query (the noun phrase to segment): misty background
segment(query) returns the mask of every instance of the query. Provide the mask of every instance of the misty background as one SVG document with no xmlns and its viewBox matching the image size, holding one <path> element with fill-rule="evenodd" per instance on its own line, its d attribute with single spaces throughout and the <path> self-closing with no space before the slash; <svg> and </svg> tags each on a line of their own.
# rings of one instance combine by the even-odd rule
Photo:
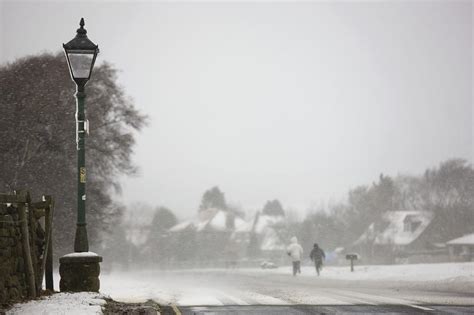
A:
<svg viewBox="0 0 474 315">
<path fill-rule="evenodd" d="M 421 174 L 428 168 L 454 157 L 473 160 L 472 108 L 472 5 L 471 1 L 369 2 L 262 3 L 62 2 L 46 2 L 0 1 L 0 63 L 11 62 L 17 58 L 43 51 L 56 53 L 73 36 L 80 17 L 84 17 L 89 37 L 100 46 L 99 63 L 107 60 L 120 70 L 118 80 L 139 110 L 149 115 L 149 124 L 137 137 L 137 145 L 133 159 L 139 168 L 139 176 L 121 178 L 122 192 L 119 198 L 128 205 L 138 202 L 169 207 L 181 218 L 194 217 L 204 190 L 217 185 L 224 191 L 229 202 L 246 210 L 260 209 L 267 200 L 277 198 L 287 207 L 300 214 L 316 205 L 345 199 L 348 190 L 360 184 L 377 181 L 379 174 Z"/>
<path fill-rule="evenodd" d="M 359 264 L 439 263 L 473 261 L 474 187 L 472 112 L 472 3 L 460 1 L 422 2 L 181 3 L 149 2 L 2 2 L 1 7 L 0 110 L 0 187 L 5 192 L 28 188 L 34 201 L 46 193 L 55 198 L 53 245 L 56 256 L 71 251 L 76 213 L 76 166 L 74 84 L 70 79 L 61 45 L 73 36 L 80 17 L 84 17 L 89 38 L 100 46 L 101 52 L 86 91 L 86 105 L 91 134 L 87 139 L 87 223 L 91 249 L 104 255 L 104 270 L 139 268 L 272 268 L 289 264 L 286 247 L 295 235 L 306 252 L 317 242 L 326 252 L 327 265 L 345 265 L 345 254 L 357 254 Z M 311 264 L 309 257 L 303 257 L 302 264 Z"/>
</svg>

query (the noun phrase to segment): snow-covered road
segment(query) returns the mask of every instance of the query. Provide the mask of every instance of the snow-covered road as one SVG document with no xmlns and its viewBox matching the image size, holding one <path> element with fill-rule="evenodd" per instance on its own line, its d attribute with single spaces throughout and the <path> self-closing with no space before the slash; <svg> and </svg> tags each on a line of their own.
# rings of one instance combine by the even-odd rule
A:
<svg viewBox="0 0 474 315">
<path fill-rule="evenodd" d="M 321 314 L 342 312 L 375 314 L 382 313 L 412 314 L 418 312 L 461 314 L 474 313 L 474 263 L 374 266 L 358 266 L 353 274 L 348 267 L 328 267 L 324 269 L 321 277 L 317 277 L 312 267 L 302 267 L 302 274 L 296 277 L 291 276 L 290 266 L 272 270 L 250 269 L 218 269 L 180 270 L 161 272 L 149 270 L 107 273 L 101 274 L 101 294 L 87 293 L 68 294 L 63 293 L 22 304 L 15 305 L 7 314 L 79 314 L 100 314 L 107 295 L 115 300 L 125 302 L 142 302 L 151 299 L 163 306 L 162 314 L 217 314 L 221 313 L 244 314 Z"/>
<path fill-rule="evenodd" d="M 321 305 L 350 305 L 354 304 L 373 305 L 391 304 L 408 306 L 421 309 L 426 305 L 443 304 L 474 305 L 474 263 L 463 263 L 459 264 L 439 264 L 388 266 L 359 266 L 353 274 L 348 268 L 334 267 L 325 268 L 321 277 L 315 276 L 313 268 L 307 267 L 302 268 L 302 275 L 295 277 L 291 276 L 289 266 L 273 270 L 247 269 L 236 269 L 230 270 L 220 269 L 170 271 L 166 272 L 144 271 L 137 273 L 111 273 L 102 276 L 102 292 L 119 301 L 135 302 L 152 299 L 163 305 L 290 305 L 300 304 Z"/>
</svg>

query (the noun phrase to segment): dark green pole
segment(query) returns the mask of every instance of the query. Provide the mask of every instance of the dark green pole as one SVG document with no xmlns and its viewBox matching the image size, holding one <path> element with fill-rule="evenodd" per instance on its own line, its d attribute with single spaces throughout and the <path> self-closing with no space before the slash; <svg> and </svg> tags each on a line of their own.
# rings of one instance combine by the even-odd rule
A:
<svg viewBox="0 0 474 315">
<path fill-rule="evenodd" d="M 77 185 L 78 190 L 77 201 L 77 222 L 74 246 L 74 252 L 88 252 L 89 248 L 86 225 L 86 178 L 85 155 L 85 142 L 86 130 L 85 126 L 86 122 L 85 115 L 85 83 L 83 84 L 78 84 L 76 96 L 77 103 L 76 120 L 76 134 L 77 150 L 78 154 L 77 159 Z"/>
</svg>

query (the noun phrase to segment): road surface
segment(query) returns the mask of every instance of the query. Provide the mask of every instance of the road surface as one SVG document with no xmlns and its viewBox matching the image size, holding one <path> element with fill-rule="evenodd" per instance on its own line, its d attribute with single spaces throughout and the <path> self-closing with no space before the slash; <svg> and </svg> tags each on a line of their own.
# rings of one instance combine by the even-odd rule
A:
<svg viewBox="0 0 474 315">
<path fill-rule="evenodd" d="M 414 281 L 395 282 L 385 281 L 344 281 L 324 278 L 324 274 L 320 277 L 308 275 L 294 277 L 289 274 L 258 272 L 253 272 L 242 270 L 194 270 L 192 271 L 173 271 L 162 273 L 144 273 L 136 275 L 131 279 L 123 278 L 119 281 L 125 289 L 123 293 L 117 292 L 110 294 L 113 299 L 134 302 L 136 298 L 151 299 L 166 307 L 163 314 L 298 314 L 367 313 L 390 313 L 408 314 L 417 313 L 474 314 L 474 291 L 466 290 L 466 286 L 443 284 L 432 282 L 426 283 Z M 103 284 L 113 282 L 104 277 Z M 137 296 L 130 295 L 131 289 Z M 107 286 L 102 290 L 107 294 Z"/>
</svg>

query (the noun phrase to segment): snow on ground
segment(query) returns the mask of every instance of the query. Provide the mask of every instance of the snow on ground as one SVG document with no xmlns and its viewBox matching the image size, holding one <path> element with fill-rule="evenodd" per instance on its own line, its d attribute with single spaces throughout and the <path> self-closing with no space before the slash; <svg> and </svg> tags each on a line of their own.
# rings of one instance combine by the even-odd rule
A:
<svg viewBox="0 0 474 315">
<path fill-rule="evenodd" d="M 232 283 L 225 283 L 224 280 L 215 282 L 202 275 L 210 274 L 210 279 L 220 279 L 222 274 L 250 276 L 257 280 L 259 276 L 267 278 L 286 276 L 291 277 L 291 266 L 284 266 L 277 269 L 268 269 L 264 270 L 259 268 L 237 269 L 203 269 L 164 271 L 151 271 L 143 270 L 135 273 L 117 272 L 101 275 L 101 292 L 118 301 L 125 302 L 143 302 L 149 299 L 153 299 L 162 304 L 174 303 L 180 305 L 194 304 L 198 301 L 205 304 L 219 305 L 221 303 L 215 300 L 216 295 L 234 289 Z M 355 266 L 355 272 L 350 272 L 350 267 L 325 267 L 321 274 L 320 279 L 351 281 L 369 281 L 373 284 L 393 284 L 398 283 L 427 285 L 431 283 L 442 284 L 452 284 L 451 288 L 458 292 L 469 292 L 474 286 L 474 262 L 463 263 L 391 265 Z M 310 266 L 303 266 L 301 275 L 295 278 L 295 282 L 300 278 L 316 278 L 314 267 Z M 196 276 L 200 277 L 196 279 L 192 279 Z"/>
<path fill-rule="evenodd" d="M 15 314 L 22 315 L 73 315 L 96 314 L 102 314 L 101 306 L 106 304 L 106 302 L 103 295 L 95 293 L 84 292 L 82 293 L 60 293 L 45 297 L 40 299 L 27 302 L 28 303 L 15 304 L 13 308 L 6 312 L 7 315 L 11 315 Z"/>
<path fill-rule="evenodd" d="M 161 305 L 175 304 L 180 305 L 222 305 L 223 303 L 242 304 L 255 302 L 261 304 L 287 304 L 276 296 L 267 295 L 265 286 L 274 281 L 288 281 L 296 292 L 290 300 L 297 302 L 330 304 L 335 302 L 327 299 L 332 297 L 315 296 L 320 300 L 310 301 L 308 296 L 301 295 L 300 284 L 309 283 L 308 279 L 316 278 L 313 266 L 303 266 L 301 276 L 291 277 L 291 266 L 283 266 L 277 269 L 262 269 L 258 268 L 240 269 L 201 269 L 168 271 L 142 270 L 131 272 L 101 273 L 101 294 L 91 293 L 59 294 L 22 304 L 15 305 L 7 314 L 78 314 L 101 314 L 101 305 L 105 304 L 104 295 L 121 302 L 143 302 L 151 298 Z M 410 287 L 414 283 L 426 288 L 434 283 L 433 289 L 441 288 L 440 283 L 445 290 L 447 283 L 456 292 L 471 292 L 474 287 L 474 262 L 462 263 L 389 265 L 355 266 L 355 272 L 350 272 L 350 266 L 341 267 L 325 266 L 319 279 L 349 281 L 362 284 L 370 282 L 377 287 L 395 283 Z M 244 282 L 250 279 L 254 288 L 243 289 L 237 287 L 233 280 Z M 58 288 L 59 275 L 55 274 L 56 283 L 54 287 Z"/>
<path fill-rule="evenodd" d="M 125 272 L 106 274 L 101 275 L 101 292 L 110 296 L 114 301 L 134 303 L 144 302 L 150 298 L 160 304 L 166 305 L 170 304 L 189 305 L 193 305 L 199 300 L 200 304 L 213 305 L 223 305 L 216 298 L 216 283 L 198 283 L 191 277 L 182 277 L 182 271 L 176 271 L 162 272 L 145 270 L 139 272 L 129 273 Z M 202 268 L 199 272 L 203 272 Z"/>
<path fill-rule="evenodd" d="M 350 267 L 334 267 L 332 266 L 324 267 L 321 276 L 322 278 L 338 280 L 360 280 L 383 281 L 387 280 L 396 281 L 447 281 L 460 280 L 474 282 L 474 262 L 468 262 L 464 263 L 449 263 L 427 264 L 382 265 L 365 265 L 359 266 L 355 265 L 355 271 L 350 273 Z M 256 273 L 264 272 L 267 273 L 287 274 L 291 273 L 291 266 L 285 266 L 277 269 L 262 270 L 260 269 L 243 269 L 249 272 Z M 315 276 L 315 269 L 311 266 L 303 266 L 301 276 Z"/>
</svg>

